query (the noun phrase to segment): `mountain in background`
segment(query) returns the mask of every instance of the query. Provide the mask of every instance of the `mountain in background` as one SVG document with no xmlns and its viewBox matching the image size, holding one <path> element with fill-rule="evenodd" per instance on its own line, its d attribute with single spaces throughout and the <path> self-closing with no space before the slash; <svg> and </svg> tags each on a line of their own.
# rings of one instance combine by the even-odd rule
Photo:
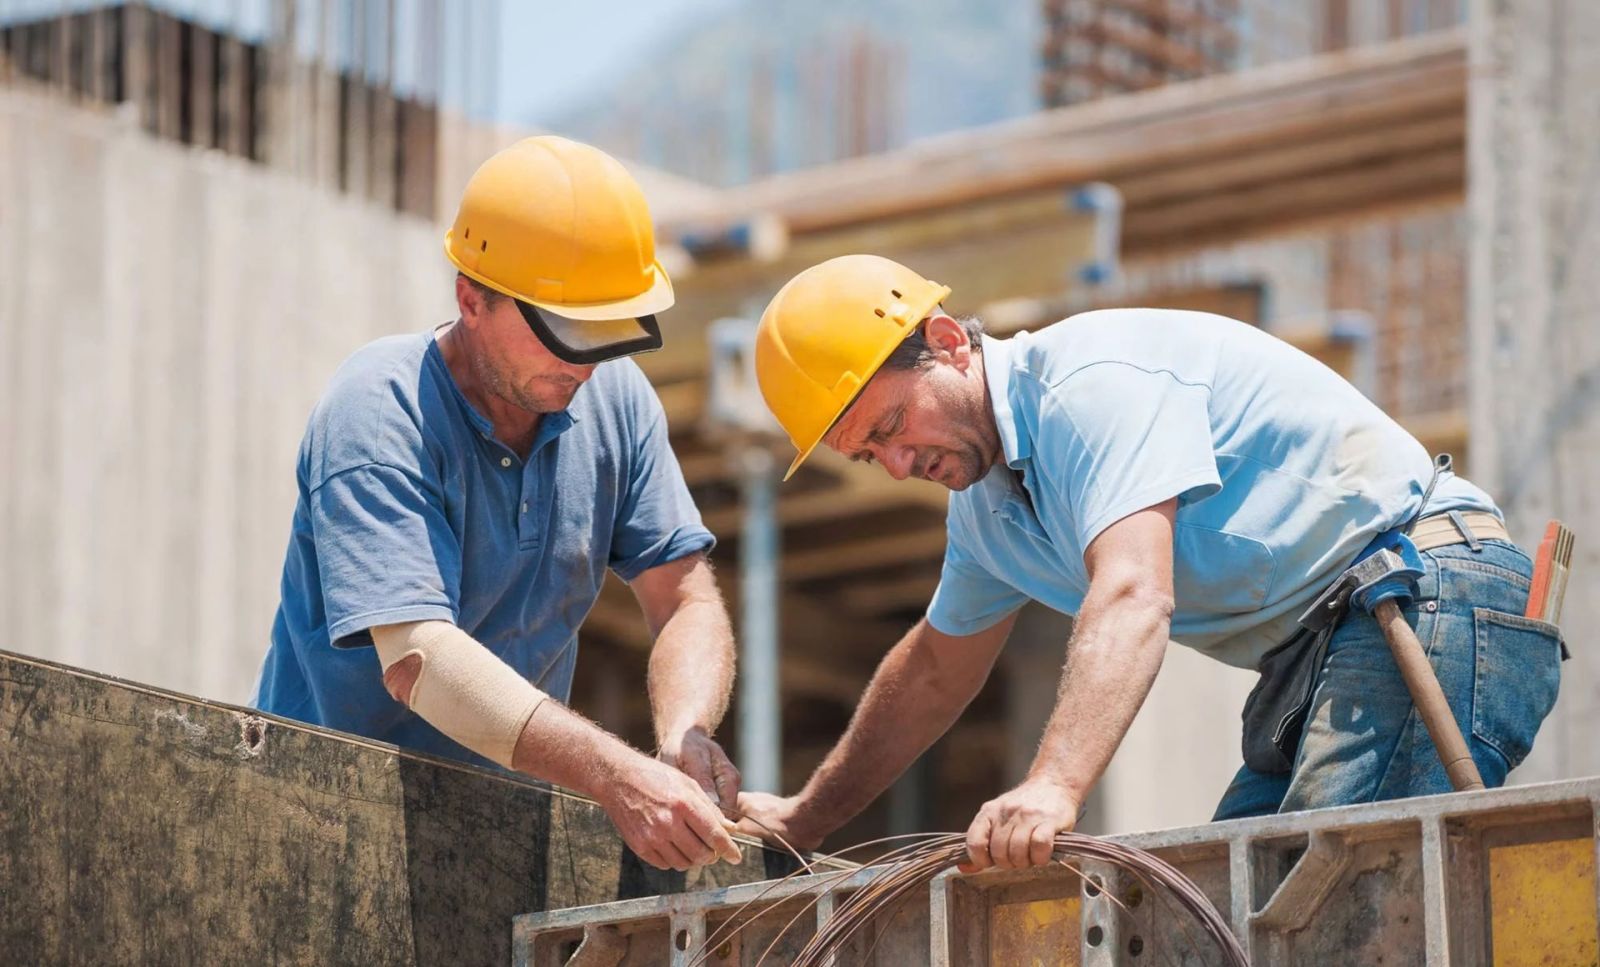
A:
<svg viewBox="0 0 1600 967">
<path fill-rule="evenodd" d="M 776 172 L 893 148 L 920 137 L 1026 114 L 1038 109 L 1039 0 L 750 0 L 668 38 L 633 64 L 618 65 L 616 79 L 545 126 L 629 158 L 714 185 L 736 184 Z"/>
</svg>

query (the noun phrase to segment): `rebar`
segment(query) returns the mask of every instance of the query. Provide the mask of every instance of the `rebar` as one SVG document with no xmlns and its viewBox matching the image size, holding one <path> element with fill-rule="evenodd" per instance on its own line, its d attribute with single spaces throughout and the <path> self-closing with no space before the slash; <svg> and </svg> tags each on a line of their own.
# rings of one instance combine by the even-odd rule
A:
<svg viewBox="0 0 1600 967">
<path fill-rule="evenodd" d="M 942 873 L 967 861 L 968 855 L 963 834 L 931 834 L 890 839 L 918 838 L 923 841 L 895 850 L 881 858 L 884 868 L 839 904 L 792 961 L 793 967 L 826 967 L 860 931 L 889 913 L 898 903 Z M 1193 881 L 1162 859 L 1146 851 L 1078 833 L 1057 834 L 1052 860 L 1083 876 L 1068 860 L 1078 858 L 1102 862 L 1123 870 L 1155 894 L 1167 897 L 1197 922 L 1206 938 L 1217 947 L 1228 967 L 1248 967 L 1248 957 L 1223 916 Z M 812 899 L 793 915 L 763 951 L 756 964 L 764 964 L 783 937 L 831 889 L 854 872 L 849 870 L 826 880 L 811 892 Z M 748 919 L 739 924 L 739 916 L 762 899 L 758 897 L 738 910 L 706 940 L 691 963 L 704 964 L 711 950 L 752 922 Z M 852 847 L 850 853 L 886 842 L 880 840 Z"/>
</svg>

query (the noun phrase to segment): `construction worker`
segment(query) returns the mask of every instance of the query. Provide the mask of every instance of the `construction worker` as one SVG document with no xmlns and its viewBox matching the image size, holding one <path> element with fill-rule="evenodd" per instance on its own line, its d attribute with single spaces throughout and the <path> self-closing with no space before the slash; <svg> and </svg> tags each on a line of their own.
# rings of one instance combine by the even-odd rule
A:
<svg viewBox="0 0 1600 967">
<path fill-rule="evenodd" d="M 1070 830 L 1153 683 L 1170 639 L 1263 675 L 1245 710 L 1245 761 L 1216 811 L 1219 819 L 1449 791 L 1451 787 L 1378 626 L 1369 615 L 1349 613 L 1326 635 L 1311 635 L 1299 618 L 1375 537 L 1408 525 L 1426 569 L 1406 616 L 1420 636 L 1485 781 L 1493 787 L 1523 758 L 1557 694 L 1562 646 L 1554 626 L 1522 617 L 1532 567 L 1509 539 L 1492 499 L 1467 481 L 1435 466 L 1419 443 L 1331 369 L 1255 327 L 1207 313 L 1145 309 L 1091 311 L 1007 340 L 984 335 L 978 320 L 953 318 L 940 307 L 949 290 L 886 258 L 853 254 L 807 269 L 776 294 L 759 323 L 755 362 L 761 393 L 805 460 L 820 442 L 853 460 L 878 463 L 891 477 L 934 480 L 951 489 L 942 575 L 924 618 L 885 656 L 842 738 L 797 796 L 741 795 L 751 834 L 772 831 L 808 847 L 865 807 L 955 720 L 989 675 L 1020 607 L 1030 599 L 1075 617 L 1058 698 L 1025 781 L 982 806 L 966 834 L 971 869 L 1047 863 L 1056 832 Z"/>
<path fill-rule="evenodd" d="M 655 256 L 653 228 L 641 189 L 618 162 L 596 149 L 556 137 L 534 137 L 495 154 L 472 176 L 445 242 L 459 318 L 428 333 L 386 337 L 363 347 L 341 366 L 310 418 L 298 459 L 298 500 L 282 579 L 281 600 L 253 704 L 266 711 L 477 764 L 508 768 L 575 789 L 599 801 L 635 853 L 656 867 L 681 869 L 738 854 L 713 800 L 732 805 L 740 777 L 712 736 L 727 706 L 735 661 L 730 623 L 706 558 L 711 544 L 670 447 L 663 409 L 639 368 L 625 357 L 662 346 L 655 315 L 674 304 L 671 282 Z M 648 681 L 660 761 L 641 754 L 564 706 L 572 684 L 579 626 L 596 600 L 608 567 L 629 583 L 655 636 Z"/>
</svg>

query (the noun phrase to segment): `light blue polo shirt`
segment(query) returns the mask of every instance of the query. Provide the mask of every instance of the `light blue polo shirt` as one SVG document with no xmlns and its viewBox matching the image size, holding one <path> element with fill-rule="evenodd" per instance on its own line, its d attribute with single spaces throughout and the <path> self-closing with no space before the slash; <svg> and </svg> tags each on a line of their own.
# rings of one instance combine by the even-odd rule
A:
<svg viewBox="0 0 1600 967">
<path fill-rule="evenodd" d="M 1310 356 L 1248 324 L 1206 313 L 1151 309 L 1114 309 L 1085 313 L 1005 341 L 984 337 L 982 360 L 1005 458 L 986 477 L 949 499 L 947 555 L 927 618 L 941 632 L 962 636 L 984 630 L 1031 599 L 1068 614 L 1077 614 L 1088 586 L 1083 551 L 1109 524 L 1177 496 L 1172 638 L 1232 665 L 1253 668 L 1263 653 L 1292 634 L 1298 616 L 1376 534 L 1407 521 L 1419 505 L 1432 471 L 1430 456 L 1416 440 L 1345 380 Z M 1446 474 L 1437 487 L 1428 512 L 1458 509 L 1498 512 L 1488 495 L 1461 478 Z"/>
<path fill-rule="evenodd" d="M 432 333 L 383 338 L 359 350 L 341 366 L 310 419 L 299 453 L 296 505 L 271 641 L 252 704 L 266 711 L 485 766 L 494 764 L 456 744 L 387 694 L 368 629 L 377 625 L 436 619 L 454 622 L 545 692 L 565 702 L 571 689 L 580 626 L 596 599 L 608 567 L 629 581 L 645 570 L 712 546 L 671 449 L 662 405 L 636 364 L 625 359 L 599 365 L 565 411 L 544 416 L 527 461 L 493 438 L 491 422 L 466 401 L 449 372 Z"/>
</svg>

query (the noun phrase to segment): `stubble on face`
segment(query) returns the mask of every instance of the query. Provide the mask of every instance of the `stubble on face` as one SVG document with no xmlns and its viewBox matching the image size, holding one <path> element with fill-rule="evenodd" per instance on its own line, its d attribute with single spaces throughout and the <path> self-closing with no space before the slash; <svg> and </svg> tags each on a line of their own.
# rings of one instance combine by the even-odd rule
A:
<svg viewBox="0 0 1600 967">
<path fill-rule="evenodd" d="M 581 380 L 564 371 L 520 373 L 507 356 L 480 345 L 472 353 L 472 364 L 479 381 L 486 391 L 505 403 L 531 415 L 544 415 L 566 409 L 586 380 Z M 539 346 L 536 351 L 549 358 L 540 361 L 552 365 L 559 365 L 546 348 Z"/>
<path fill-rule="evenodd" d="M 965 490 L 984 476 L 1000 454 L 999 436 L 988 410 L 986 393 L 975 394 L 968 388 L 950 385 L 931 375 L 932 370 L 923 370 L 901 392 L 876 400 L 876 411 L 869 422 L 864 413 L 852 421 L 845 439 L 834 438 L 828 444 L 854 460 L 873 459 L 869 444 L 877 442 L 888 450 L 911 439 L 912 459 L 906 476 L 935 482 L 953 491 Z"/>
<path fill-rule="evenodd" d="M 998 453 L 998 436 L 988 418 L 982 400 L 938 391 L 935 395 L 950 439 L 946 445 L 929 448 L 929 453 L 919 454 L 916 470 L 919 477 L 939 483 L 953 491 L 964 491 L 987 474 Z"/>
</svg>

